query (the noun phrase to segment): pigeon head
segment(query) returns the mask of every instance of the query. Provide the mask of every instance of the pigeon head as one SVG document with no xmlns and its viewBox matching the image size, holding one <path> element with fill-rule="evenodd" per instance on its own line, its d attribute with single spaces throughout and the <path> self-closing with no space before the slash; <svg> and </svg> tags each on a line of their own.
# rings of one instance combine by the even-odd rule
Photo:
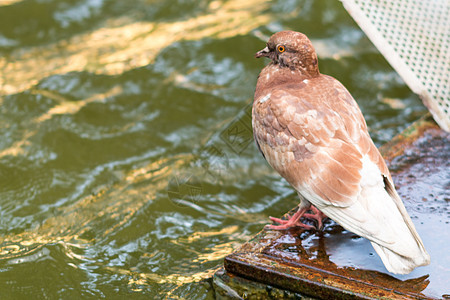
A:
<svg viewBox="0 0 450 300">
<path fill-rule="evenodd" d="M 273 64 L 277 65 L 281 68 L 289 68 L 292 70 L 299 70 L 304 73 L 314 77 L 319 75 L 318 62 L 317 56 L 313 46 L 309 39 L 302 33 L 291 31 L 280 31 L 271 36 L 265 48 L 255 54 L 255 58 L 266 57 L 271 59 Z"/>
</svg>

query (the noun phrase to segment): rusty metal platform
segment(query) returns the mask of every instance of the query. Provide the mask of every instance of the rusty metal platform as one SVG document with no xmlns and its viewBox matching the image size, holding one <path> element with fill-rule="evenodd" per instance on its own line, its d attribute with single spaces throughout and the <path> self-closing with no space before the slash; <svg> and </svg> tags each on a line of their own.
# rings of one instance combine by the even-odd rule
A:
<svg viewBox="0 0 450 300">
<path fill-rule="evenodd" d="M 269 295 L 276 289 L 285 293 L 278 292 L 276 298 L 294 299 L 301 295 L 324 299 L 450 299 L 450 135 L 438 127 L 430 117 L 424 117 L 380 149 L 387 161 L 398 190 L 431 257 L 431 265 L 418 268 L 408 275 L 397 275 L 389 274 L 368 241 L 349 232 L 330 220 L 326 222 L 323 231 L 306 231 L 300 228 L 283 231 L 263 230 L 233 253 L 226 257 L 224 263 L 225 270 L 216 273 L 214 280 L 218 299 L 230 298 L 257 299 L 275 298 Z M 250 289 L 246 282 L 256 282 Z"/>
</svg>

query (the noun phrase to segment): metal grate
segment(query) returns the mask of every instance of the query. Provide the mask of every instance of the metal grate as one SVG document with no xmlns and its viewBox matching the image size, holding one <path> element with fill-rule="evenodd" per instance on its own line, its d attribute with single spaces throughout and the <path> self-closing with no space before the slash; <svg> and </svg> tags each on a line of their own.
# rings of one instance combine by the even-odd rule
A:
<svg viewBox="0 0 450 300">
<path fill-rule="evenodd" d="M 419 95 L 425 105 L 429 109 L 437 123 L 446 131 L 450 131 L 450 0 L 341 0 L 345 8 L 378 49 L 403 79 L 413 92 Z"/>
</svg>

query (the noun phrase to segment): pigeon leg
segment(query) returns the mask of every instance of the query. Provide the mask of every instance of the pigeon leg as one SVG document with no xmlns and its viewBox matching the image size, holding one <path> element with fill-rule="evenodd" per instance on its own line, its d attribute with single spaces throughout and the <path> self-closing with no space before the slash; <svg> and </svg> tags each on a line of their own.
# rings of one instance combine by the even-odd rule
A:
<svg viewBox="0 0 450 300">
<path fill-rule="evenodd" d="M 328 217 L 314 206 L 312 204 L 310 208 L 313 213 L 312 214 L 306 213 L 303 216 L 303 217 L 311 219 L 315 219 L 317 222 L 317 228 L 318 230 L 322 229 L 323 224 L 323 220 L 327 218 Z"/>
<path fill-rule="evenodd" d="M 316 227 L 305 224 L 300 221 L 300 218 L 304 216 L 305 212 L 310 208 L 308 207 L 301 207 L 303 208 L 299 208 L 297 212 L 291 217 L 287 220 L 283 220 L 278 218 L 270 217 L 271 220 L 280 224 L 281 225 L 267 225 L 266 228 L 270 229 L 279 230 L 283 230 L 288 229 L 294 227 L 301 227 L 307 229 L 316 229 L 314 228 Z"/>
</svg>

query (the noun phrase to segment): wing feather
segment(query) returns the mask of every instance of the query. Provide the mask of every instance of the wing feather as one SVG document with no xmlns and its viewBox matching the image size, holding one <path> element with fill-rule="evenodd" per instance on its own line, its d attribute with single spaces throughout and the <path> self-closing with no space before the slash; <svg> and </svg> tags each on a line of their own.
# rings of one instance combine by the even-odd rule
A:
<svg viewBox="0 0 450 300">
<path fill-rule="evenodd" d="M 307 86 L 302 89 L 300 94 L 298 89 L 289 90 L 289 88 L 281 89 L 271 92 L 268 100 L 261 103 L 255 101 L 253 123 L 258 144 L 266 144 L 264 155 L 270 164 L 299 191 L 311 187 L 318 196 L 316 206 L 333 205 L 341 206 L 349 205 L 355 201 L 360 189 L 359 184 L 361 177 L 359 171 L 362 166 L 362 154 L 357 143 L 360 138 L 353 140 L 348 131 L 350 127 L 352 132 L 356 130 L 355 124 L 359 124 L 359 119 L 355 115 L 347 112 L 356 110 L 360 115 L 356 103 L 348 100 L 349 94 L 340 84 L 328 85 L 336 81 L 325 76 L 318 80 L 324 80 L 323 85 L 332 91 L 322 90 L 325 94 L 333 97 L 321 97 L 319 101 L 310 97 L 312 91 Z M 326 102 L 326 98 L 345 106 L 342 110 L 347 113 L 341 115 L 337 114 L 335 104 Z M 365 122 L 358 129 L 365 128 Z M 294 155 L 286 155 L 289 151 Z"/>
</svg>

